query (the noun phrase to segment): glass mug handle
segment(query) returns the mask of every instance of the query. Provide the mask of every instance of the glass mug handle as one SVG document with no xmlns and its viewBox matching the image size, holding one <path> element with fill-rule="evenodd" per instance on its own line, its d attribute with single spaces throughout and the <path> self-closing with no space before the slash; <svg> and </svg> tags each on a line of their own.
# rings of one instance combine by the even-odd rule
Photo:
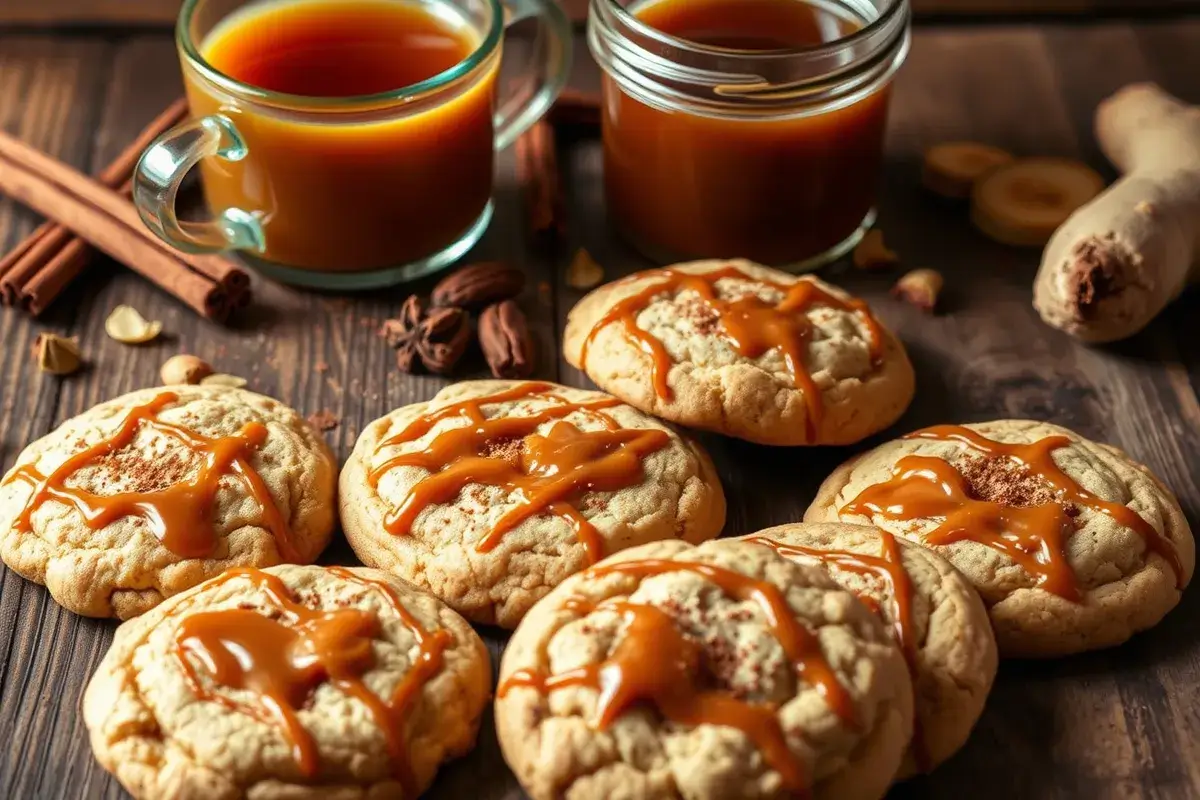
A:
<svg viewBox="0 0 1200 800">
<path fill-rule="evenodd" d="M 573 34 L 571 24 L 556 0 L 500 0 L 506 12 L 506 27 L 523 20 L 534 18 L 538 19 L 538 31 L 532 43 L 531 68 L 519 71 L 523 78 L 512 83 L 509 96 L 500 100 L 496 113 L 496 148 L 501 151 L 509 146 L 549 110 L 568 80 L 572 61 Z"/>
<path fill-rule="evenodd" d="M 251 212 L 229 207 L 207 221 L 182 221 L 176 216 L 176 200 L 183 178 L 204 159 L 214 157 L 230 161 L 239 161 L 247 155 L 247 148 L 232 121 L 224 115 L 216 114 L 180 124 L 151 145 L 141 158 L 133 175 L 133 199 L 143 221 L 156 235 L 177 249 L 193 253 L 208 253 L 234 249 L 262 253 L 265 249 L 265 237 L 258 217 Z"/>
</svg>

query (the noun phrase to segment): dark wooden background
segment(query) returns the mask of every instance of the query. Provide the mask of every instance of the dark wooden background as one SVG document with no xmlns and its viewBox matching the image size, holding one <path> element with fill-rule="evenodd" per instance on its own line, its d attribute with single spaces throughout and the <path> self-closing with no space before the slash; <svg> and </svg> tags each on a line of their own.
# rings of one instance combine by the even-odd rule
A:
<svg viewBox="0 0 1200 800">
<path fill-rule="evenodd" d="M 906 342 L 918 372 L 918 398 L 892 434 L 934 423 L 1022 416 L 1050 420 L 1127 449 L 1175 488 L 1194 526 L 1200 518 L 1200 293 L 1192 292 L 1134 340 L 1109 348 L 1087 348 L 1042 325 L 1029 305 L 1038 252 L 995 246 L 972 231 L 962 209 L 934 202 L 918 188 L 919 154 L 930 143 L 953 138 L 978 138 L 1027 154 L 1079 155 L 1110 175 L 1090 135 L 1090 113 L 1098 100 L 1127 81 L 1151 78 L 1200 103 L 1200 17 L 1135 22 L 922 27 L 896 86 L 880 224 L 908 267 L 932 266 L 947 275 L 944 311 L 929 318 L 886 297 L 893 275 L 866 276 L 836 265 L 823 274 L 867 298 Z M 405 289 L 356 297 L 327 296 L 259 282 L 259 308 L 229 328 L 208 324 L 132 274 L 102 261 L 40 322 L 6 310 L 0 317 L 0 461 L 6 469 L 24 445 L 101 400 L 156 383 L 160 363 L 176 351 L 192 352 L 309 414 L 326 408 L 342 422 L 327 438 L 343 458 L 364 424 L 397 406 L 433 395 L 443 380 L 401 376 L 375 330 L 405 299 Z M 965 751 L 931 776 L 894 790 L 897 797 L 1180 798 L 1200 796 L 1200 632 L 1200 591 L 1193 590 L 1163 625 L 1116 650 L 1043 663 L 1005 663 L 985 715 Z M 66 614 L 43 591 L 6 570 L 0 576 L 0 798 L 122 798 L 122 790 L 92 759 L 78 708 L 82 689 L 110 641 L 115 624 Z M 0 29 L 0 126 L 82 168 L 100 167 L 179 91 L 169 34 L 112 31 L 47 34 Z M 645 266 L 607 232 L 600 183 L 601 154 L 596 140 L 584 138 L 561 143 L 572 223 L 569 243 L 556 254 L 533 253 L 524 238 L 510 155 L 503 159 L 498 218 L 476 256 L 508 258 L 530 271 L 524 307 L 535 321 L 542 354 L 540 377 L 587 385 L 557 354 L 558 333 L 577 294 L 563 285 L 562 269 L 576 246 L 585 245 L 614 276 Z M 768 449 L 706 435 L 731 500 L 727 532 L 738 533 L 799 519 L 820 480 L 855 449 Z M 522 798 L 499 756 L 489 716 L 474 754 L 445 768 L 430 797 Z M 40 374 L 29 359 L 30 344 L 42 329 L 79 337 L 91 367 L 66 380 Z M 103 335 L 104 316 L 120 302 L 164 321 L 168 336 L 145 347 L 121 347 Z M 13 243 L 38 221 L 31 214 L 0 200 L 0 243 Z M 575 83 L 594 86 L 595 69 L 582 51 Z M 330 563 L 352 558 L 344 542 L 330 549 Z M 498 655 L 503 637 L 483 631 Z M 477 359 L 462 377 L 483 374 Z"/>
<path fill-rule="evenodd" d="M 182 0 L 4 0 L 0 5 L 0 24 L 31 26 L 60 26 L 64 25 L 163 26 L 174 22 Z M 1088 14 L 1166 12 L 1200 8 L 1200 0 L 909 0 L 918 15 L 1084 15 Z M 581 19 L 586 15 L 589 0 L 558 0 L 574 18 Z"/>
</svg>

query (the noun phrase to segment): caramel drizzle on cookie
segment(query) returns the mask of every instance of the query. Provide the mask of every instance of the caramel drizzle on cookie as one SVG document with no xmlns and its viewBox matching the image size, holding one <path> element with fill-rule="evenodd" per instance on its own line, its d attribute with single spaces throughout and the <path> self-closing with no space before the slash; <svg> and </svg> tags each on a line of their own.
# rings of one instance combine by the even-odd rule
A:
<svg viewBox="0 0 1200 800">
<path fill-rule="evenodd" d="M 206 585 L 209 589 L 234 580 L 246 580 L 270 599 L 273 608 L 236 608 L 195 613 L 182 619 L 175 640 L 175 653 L 190 691 L 202 701 L 213 702 L 284 731 L 303 775 L 310 780 L 319 777 L 320 759 L 316 743 L 297 713 L 309 703 L 319 686 L 327 683 L 363 704 L 384 736 L 394 775 L 408 797 L 416 796 L 417 784 L 406 746 L 405 717 L 424 685 L 442 670 L 445 652 L 453 638 L 445 628 L 430 632 L 407 610 L 394 590 L 384 582 L 363 577 L 343 568 L 332 567 L 328 570 L 338 578 L 381 593 L 402 624 L 415 637 L 417 651 L 407 671 L 384 699 L 367 687 L 363 676 L 378 665 L 373 644 L 380 637 L 383 623 L 378 614 L 354 607 L 319 612 L 305 606 L 279 577 L 251 567 L 229 570 Z M 218 687 L 252 694 L 255 699 L 249 702 L 217 692 Z"/>
<path fill-rule="evenodd" d="M 882 355 L 882 330 L 866 303 L 858 299 L 843 299 L 827 292 L 809 278 L 787 283 L 752 277 L 731 265 L 710 272 L 695 274 L 669 268 L 635 274 L 624 280 L 626 284 L 652 276 L 656 279 L 642 290 L 617 302 L 593 327 L 584 341 L 581 353 L 581 366 L 585 367 L 590 346 L 601 330 L 613 323 L 621 323 L 626 334 L 650 357 L 653 383 L 658 397 L 669 402 L 673 395 L 668 380 L 672 360 L 661 340 L 637 325 L 637 315 L 659 297 L 690 291 L 699 296 L 711 321 L 706 319 L 701 327 L 704 332 L 716 331 L 723 335 L 742 357 L 753 359 L 775 350 L 782 356 L 794 386 L 802 391 L 807 413 L 810 436 L 814 435 L 823 413 L 821 393 L 805 365 L 805 352 L 812 339 L 813 325 L 806 315 L 815 306 L 857 313 L 869 332 L 871 361 L 878 363 Z M 716 285 L 720 280 L 736 280 L 767 287 L 783 293 L 783 298 L 773 305 L 752 292 L 732 300 L 718 296 Z"/>
<path fill-rule="evenodd" d="M 388 471 L 405 466 L 418 467 L 431 473 L 414 485 L 385 521 L 385 528 L 394 535 L 408 535 L 420 513 L 430 505 L 449 502 L 470 484 L 503 488 L 518 504 L 503 515 L 476 544 L 477 552 L 488 552 L 498 545 L 505 534 L 529 518 L 546 512 L 567 520 L 593 563 L 604 556 L 603 540 L 598 531 L 570 501 L 587 491 L 615 491 L 639 484 L 644 479 L 643 458 L 669 445 L 669 433 L 656 429 L 625 429 L 603 411 L 621 403 L 610 397 L 584 402 L 572 402 L 552 393 L 552 386 L 544 383 L 524 383 L 500 392 L 451 404 L 421 416 L 380 444 L 378 450 L 419 440 L 445 419 L 464 418 L 469 423 L 442 431 L 421 450 L 393 456 L 369 472 L 368 481 L 374 488 Z M 483 406 L 526 399 L 548 400 L 553 404 L 524 416 L 485 416 Z M 603 425 L 603 429 L 585 431 L 563 418 L 583 411 Z M 550 422 L 550 427 L 542 434 L 537 430 Z"/>
<path fill-rule="evenodd" d="M 1101 513 L 1140 535 L 1149 550 L 1166 559 L 1181 584 L 1184 572 L 1174 545 L 1133 510 L 1119 503 L 1103 500 L 1084 489 L 1054 463 L 1052 452 L 1073 443 L 1069 436 L 1053 435 L 1028 444 L 997 442 L 963 426 L 942 424 L 916 432 L 904 438 L 958 443 L 988 459 L 1001 459 L 1020 476 L 1047 488 L 1050 498 L 1044 502 L 1002 502 L 979 499 L 963 472 L 941 458 L 913 455 L 904 456 L 896 463 L 891 480 L 868 487 L 838 512 L 842 515 L 879 516 L 896 522 L 941 517 L 945 521 L 919 538 L 930 545 L 946 545 L 971 540 L 1004 554 L 1037 579 L 1037 587 L 1076 603 L 1082 598 L 1078 580 L 1067 558 L 1066 543 L 1075 530 L 1074 519 L 1082 507 Z"/>
<path fill-rule="evenodd" d="M 175 392 L 163 392 L 145 404 L 132 408 L 113 435 L 79 451 L 45 476 L 33 462 L 14 469 L 6 481 L 21 480 L 35 488 L 14 524 L 20 532 L 31 533 L 33 513 L 45 502 L 53 500 L 74 506 L 91 529 L 98 530 L 125 516 L 140 517 L 168 550 L 183 558 L 205 558 L 213 555 L 219 542 L 211 521 L 212 507 L 224 477 L 233 476 L 241 481 L 260 508 L 266 526 L 272 533 L 283 561 L 304 561 L 291 539 L 290 528 L 274 502 L 268 487 L 249 461 L 249 454 L 263 445 L 269 430 L 258 422 L 249 422 L 235 436 L 208 438 L 184 427 L 157 419 L 157 413 L 180 399 Z M 157 490 L 100 495 L 67 483 L 76 472 L 130 445 L 144 426 L 183 445 L 201 460 L 194 476 Z"/>
<path fill-rule="evenodd" d="M 884 592 L 889 604 L 889 613 L 885 616 L 875 597 L 866 593 L 856 593 L 859 599 L 877 615 L 884 619 L 890 616 L 893 639 L 905 657 L 911 678 L 915 684 L 917 673 L 917 633 L 913 617 L 914 591 L 911 579 L 902 562 L 900 549 L 894 535 L 880 529 L 874 529 L 880 537 L 880 554 L 876 556 L 851 551 L 813 548 L 779 541 L 764 535 L 749 536 L 746 540 L 769 547 L 782 556 L 799 563 L 827 567 L 834 570 L 879 578 L 885 586 Z M 918 716 L 914 714 L 914 729 L 911 750 L 920 768 L 926 772 L 933 767 L 922 736 Z"/>
<path fill-rule="evenodd" d="M 620 614 L 624 625 L 619 641 L 605 660 L 555 675 L 532 669 L 515 670 L 496 691 L 501 698 L 516 687 L 529 687 L 543 694 L 571 686 L 593 689 L 599 696 L 590 724 L 602 731 L 637 704 L 650 703 L 668 721 L 685 725 L 714 725 L 739 729 L 760 749 L 767 764 L 779 773 L 787 790 L 802 794 L 806 785 L 803 766 L 792 752 L 773 705 L 744 700 L 729 690 L 705 686 L 702 675 L 703 646 L 681 630 L 672 616 L 655 606 L 627 601 L 608 601 L 598 604 L 578 595 L 566 600 L 563 609 L 582 616 L 597 610 Z M 825 659 L 815 636 L 795 615 L 777 586 L 716 565 L 653 559 L 621 562 L 594 567 L 584 572 L 584 580 L 597 580 L 614 574 L 640 579 L 673 572 L 692 572 L 718 587 L 728 596 L 740 601 L 753 601 L 763 613 L 799 679 L 817 688 L 833 711 L 850 727 L 859 725 L 853 701 Z"/>
</svg>

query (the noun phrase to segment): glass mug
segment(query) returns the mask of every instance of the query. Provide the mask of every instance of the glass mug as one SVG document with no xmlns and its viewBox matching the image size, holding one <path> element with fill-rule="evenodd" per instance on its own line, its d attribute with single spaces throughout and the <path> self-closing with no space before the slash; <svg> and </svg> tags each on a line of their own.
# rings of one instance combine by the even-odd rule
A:
<svg viewBox="0 0 1200 800">
<path fill-rule="evenodd" d="M 177 41 L 192 119 L 164 134 L 144 152 L 134 176 L 134 200 L 144 222 L 164 241 L 187 252 L 235 251 L 263 274 L 288 283 L 326 289 L 363 289 L 390 285 L 424 276 L 456 261 L 476 243 L 491 222 L 494 152 L 508 146 L 546 112 L 566 81 L 571 61 L 571 26 L 554 0 L 407 0 L 378 0 L 404 4 L 465 27 L 479 42 L 465 59 L 428 79 L 398 89 L 370 95 L 317 97 L 276 92 L 239 81 L 218 70 L 204 57 L 206 39 L 224 20 L 251 7 L 290 10 L 277 0 L 185 0 L 179 16 Z M 505 80 L 506 96 L 498 99 L 495 92 L 507 12 L 510 23 L 535 17 L 540 25 L 529 62 L 518 81 Z M 198 221 L 181 220 L 174 209 L 183 178 L 199 165 L 211 218 Z"/>
</svg>

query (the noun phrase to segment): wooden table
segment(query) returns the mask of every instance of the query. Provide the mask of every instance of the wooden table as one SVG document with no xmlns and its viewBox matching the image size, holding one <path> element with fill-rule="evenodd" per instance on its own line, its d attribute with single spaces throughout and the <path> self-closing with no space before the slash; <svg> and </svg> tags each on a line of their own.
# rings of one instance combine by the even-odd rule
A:
<svg viewBox="0 0 1200 800">
<path fill-rule="evenodd" d="M 905 341 L 918 371 L 918 398 L 892 434 L 933 423 L 1010 417 L 1047 419 L 1125 448 L 1173 486 L 1194 525 L 1200 520 L 1200 293 L 1191 293 L 1134 340 L 1109 348 L 1085 348 L 1039 322 L 1029 303 L 1038 252 L 1002 248 L 973 233 L 962 211 L 931 202 L 917 185 L 919 154 L 929 143 L 954 138 L 978 138 L 1024 153 L 1080 156 L 1108 171 L 1090 136 L 1091 111 L 1098 100 L 1128 80 L 1155 79 L 1185 97 L 1200 102 L 1200 17 L 1141 23 L 921 28 L 896 86 L 880 224 L 907 264 L 941 269 L 948 283 L 943 313 L 929 318 L 886 297 L 893 275 L 865 276 L 836 265 L 825 276 L 868 298 Z M 160 362 L 177 351 L 192 352 L 307 414 L 328 408 L 342 421 L 327 437 L 343 458 L 365 424 L 392 408 L 433 395 L 445 382 L 401 375 L 375 329 L 407 296 L 404 289 L 358 297 L 332 297 L 259 282 L 259 308 L 229 329 L 207 324 L 133 274 L 100 262 L 42 321 L 0 311 L 0 460 L 7 469 L 22 446 L 101 400 L 156 383 Z M 1200 590 L 1194 589 L 1161 626 L 1116 650 L 1043 663 L 1005 663 L 981 724 L 966 749 L 934 775 L 894 790 L 897 797 L 1195 797 L 1200 795 L 1200 636 Z M 38 587 L 5 570 L 0 578 L 0 798 L 121 798 L 122 790 L 91 758 L 78 708 L 82 689 L 110 641 L 115 624 L 66 614 Z M 103 164 L 179 91 L 170 36 L 161 33 L 44 35 L 0 32 L 0 126 L 83 168 Z M 587 385 L 557 354 L 560 328 L 578 294 L 563 285 L 561 269 L 577 246 L 586 246 L 614 276 L 644 265 L 606 231 L 599 176 L 602 157 L 594 139 L 562 144 L 572 223 L 570 244 L 551 258 L 528 249 L 508 155 L 503 160 L 497 220 L 475 256 L 504 258 L 526 266 L 532 279 L 522 303 L 536 324 L 543 378 Z M 730 497 L 728 532 L 743 532 L 798 519 L 824 475 L 856 449 L 770 449 L 705 435 Z M 522 794 L 501 761 L 489 717 L 473 755 L 444 769 L 430 797 L 521 798 Z M 30 344 L 42 329 L 79 337 L 92 368 L 66 380 L 40 374 L 29 359 Z M 164 322 L 169 335 L 143 348 L 122 347 L 105 338 L 102 320 L 116 303 L 127 303 Z M 36 223 L 34 216 L 0 201 L 0 242 L 12 243 Z M 584 54 L 575 79 L 581 87 L 596 82 L 596 71 Z M 329 563 L 348 563 L 353 556 L 343 542 L 330 548 Z M 484 630 L 497 656 L 503 637 Z M 462 377 L 482 375 L 476 363 Z"/>
</svg>

